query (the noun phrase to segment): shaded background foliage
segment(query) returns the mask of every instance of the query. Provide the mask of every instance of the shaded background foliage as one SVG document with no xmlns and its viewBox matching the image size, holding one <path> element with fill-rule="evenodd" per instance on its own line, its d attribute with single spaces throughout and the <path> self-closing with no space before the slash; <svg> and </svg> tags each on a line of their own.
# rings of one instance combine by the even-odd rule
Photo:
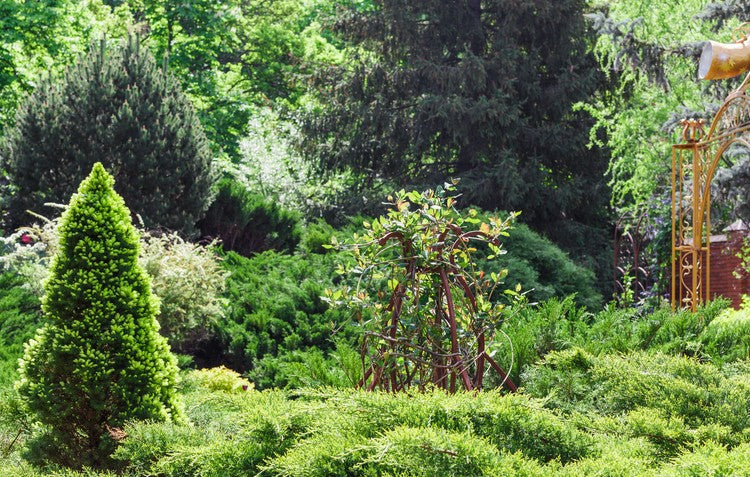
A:
<svg viewBox="0 0 750 477">
<path fill-rule="evenodd" d="M 465 196 L 486 210 L 523 210 L 522 220 L 566 250 L 577 263 L 596 271 L 599 292 L 609 296 L 609 190 L 603 176 L 609 155 L 605 148 L 586 148 L 591 120 L 587 111 L 572 107 L 612 87 L 589 49 L 597 38 L 582 15 L 590 8 L 581 0 L 554 3 L 467 0 L 459 2 L 341 1 L 328 0 L 223 2 L 204 0 L 186 2 L 90 0 L 83 7 L 58 0 L 49 24 L 77 19 L 69 39 L 41 37 L 33 39 L 46 63 L 13 80 L 39 76 L 53 51 L 83 52 L 91 38 L 105 32 L 112 39 L 122 38 L 129 27 L 140 35 L 159 62 L 167 57 L 168 67 L 192 102 L 206 132 L 213 156 L 233 171 L 256 167 L 256 159 L 277 164 L 290 173 L 273 176 L 291 187 L 280 191 L 260 181 L 246 181 L 242 174 L 229 174 L 237 181 L 301 211 L 305 220 L 322 215 L 341 224 L 351 212 L 379 213 L 382 191 L 405 184 L 432 187 L 450 177 L 461 177 Z M 34 12 L 28 4 L 6 0 L 20 19 L 32 21 Z M 72 61 L 74 53 L 55 57 L 57 70 Z M 256 118 L 267 116 L 267 108 L 276 119 L 258 128 Z M 304 157 L 287 146 L 301 139 Z M 301 129 L 285 126 L 299 117 Z M 25 80 L 25 91 L 32 90 L 35 82 Z M 323 166 L 315 171 L 307 162 Z"/>
<path fill-rule="evenodd" d="M 227 364 L 249 376 L 259 388 L 286 387 L 288 391 L 242 391 L 253 386 L 225 368 L 187 372 L 180 394 L 187 399 L 190 426 L 160 423 L 133 423 L 117 457 L 131 474 L 210 474 L 395 473 L 419 470 L 428 475 L 514 472 L 529 475 L 666 475 L 742 473 L 749 458 L 747 406 L 748 310 L 727 311 L 717 302 L 695 313 L 600 308 L 608 298 L 611 213 L 650 211 L 649 233 L 665 244 L 670 139 L 666 139 L 683 115 L 709 116 L 737 80 L 703 85 L 695 80 L 695 55 L 705 38 L 729 41 L 729 30 L 745 19 L 746 2 L 613 0 L 408 2 L 393 0 L 216 1 L 67 0 L 0 0 L 0 134 L 8 138 L 21 97 L 73 62 L 103 32 L 114 43 L 133 29 L 161 65 L 163 58 L 205 127 L 211 160 L 225 175 L 203 234 L 224 238 L 221 266 L 212 247 L 199 248 L 171 234 L 152 234 L 147 260 L 162 289 L 164 333 L 182 353 L 183 366 Z M 389 189 L 405 186 L 433 187 L 453 176 L 461 177 L 465 201 L 489 211 L 520 209 L 522 222 L 503 241 L 508 253 L 492 261 L 477 257 L 487 274 L 507 267 L 506 287 L 520 283 L 535 306 L 509 309 L 503 328 L 514 349 L 495 343 L 494 352 L 514 358 L 511 373 L 536 399 L 488 394 L 450 399 L 437 394 L 404 398 L 327 390 L 298 390 L 299 386 L 349 386 L 358 379 L 357 330 L 344 312 L 329 309 L 319 296 L 350 278 L 334 273 L 343 256 L 322 246 L 332 239 L 348 242 L 379 209 Z M 44 275 L 12 267 L 0 279 L 0 450 L 11 449 L 0 473 L 35 475 L 42 471 L 21 460 L 34 432 L 11 387 L 21 346 L 37 326 L 41 310 L 28 282 Z M 746 151 L 736 150 L 716 184 L 727 199 L 727 219 L 746 210 Z M 19 251 L 43 255 L 42 243 L 23 243 L 20 231 L 3 239 L 0 265 Z M 128 180 L 154 179 L 142 170 Z"/>
<path fill-rule="evenodd" d="M 582 18 L 585 3 L 577 0 L 560 2 L 464 1 L 460 2 L 383 0 L 347 8 L 335 18 L 334 31 L 353 49 L 351 62 L 321 71 L 316 80 L 324 102 L 304 117 L 303 140 L 308 156 L 319 163 L 321 170 L 350 169 L 361 178 L 360 189 L 378 185 L 378 180 L 391 181 L 397 185 L 434 184 L 453 176 L 462 178 L 461 187 L 467 202 L 487 209 L 523 210 L 522 220 L 546 235 L 599 274 L 601 290 L 607 289 L 603 279 L 607 268 L 609 191 L 604 176 L 608 159 L 604 150 L 587 148 L 589 130 L 593 123 L 585 112 L 572 110 L 573 103 L 585 100 L 607 84 L 588 48 L 595 37 Z"/>
</svg>

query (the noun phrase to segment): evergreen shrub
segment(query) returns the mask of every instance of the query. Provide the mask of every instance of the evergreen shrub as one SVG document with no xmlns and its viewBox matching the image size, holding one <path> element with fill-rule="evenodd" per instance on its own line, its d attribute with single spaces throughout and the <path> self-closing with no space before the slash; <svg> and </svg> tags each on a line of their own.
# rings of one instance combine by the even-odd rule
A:
<svg viewBox="0 0 750 477">
<path fill-rule="evenodd" d="M 549 353 L 543 363 L 528 368 L 524 382 L 525 390 L 532 396 L 545 398 L 548 407 L 577 412 L 594 412 L 607 416 L 621 416 L 639 407 L 654 409 L 667 418 L 678 418 L 692 429 L 711 424 L 724 426 L 736 433 L 748 433 L 750 429 L 750 402 L 743 396 L 750 391 L 750 375 L 745 371 L 737 372 L 737 368 L 724 370 L 708 363 L 702 363 L 691 357 L 673 356 L 657 353 L 636 352 L 625 355 L 611 355 L 593 356 L 578 347 L 567 350 Z"/>
<path fill-rule="evenodd" d="M 586 333 L 593 315 L 582 308 L 576 306 L 575 297 L 569 296 L 563 299 L 552 298 L 539 304 L 517 307 L 507 313 L 508 317 L 501 327 L 508 340 L 499 340 L 493 344 L 493 349 L 497 349 L 499 353 L 513 357 L 513 362 L 508 372 L 514 382 L 520 383 L 522 372 L 526 367 L 539 361 L 549 352 L 569 348 L 579 336 Z M 493 387 L 500 383 L 490 377 L 485 386 Z"/>
<path fill-rule="evenodd" d="M 212 391 L 218 391 L 232 393 L 247 391 L 254 389 L 254 385 L 234 371 L 223 366 L 197 370 L 193 370 L 186 374 L 182 385 L 183 389 L 187 387 L 202 387 Z"/>
<path fill-rule="evenodd" d="M 351 329 L 346 326 L 349 317 L 345 312 L 331 309 L 321 298 L 326 287 L 339 277 L 335 275 L 336 261 L 334 255 L 290 256 L 267 250 L 250 258 L 231 252 L 225 254 L 222 265 L 230 274 L 225 295 L 226 309 L 223 317 L 216 323 L 215 340 L 212 349 L 204 357 L 207 365 L 225 364 L 236 371 L 244 372 L 252 370 L 251 378 L 260 389 L 272 386 L 285 386 L 288 382 L 276 365 L 265 366 L 260 363 L 291 352 L 316 349 L 327 354 L 334 346 L 333 338 L 351 336 Z"/>
<path fill-rule="evenodd" d="M 310 253 L 323 254 L 328 253 L 332 250 L 329 246 L 332 238 L 336 232 L 334 228 L 322 219 L 318 219 L 317 221 L 309 223 L 305 226 L 302 235 L 300 245 L 300 250 L 304 253 Z"/>
<path fill-rule="evenodd" d="M 622 309 L 611 304 L 598 313 L 590 313 L 584 308 L 576 306 L 575 297 L 569 296 L 563 299 L 553 298 L 537 305 L 509 309 L 507 318 L 502 329 L 510 340 L 497 342 L 492 345 L 498 351 L 514 355 L 514 362 L 509 374 L 523 384 L 525 369 L 543 359 L 548 353 L 578 347 L 594 355 L 625 353 L 640 350 L 676 355 L 694 356 L 703 360 L 710 360 L 719 364 L 742 358 L 747 354 L 747 340 L 742 332 L 745 322 L 741 311 L 727 310 L 728 301 L 719 298 L 702 306 L 694 313 L 684 310 L 673 311 L 667 305 L 645 315 L 636 309 Z M 486 385 L 492 386 L 498 383 L 490 379 Z"/>
<path fill-rule="evenodd" d="M 210 392 L 205 386 L 197 386 L 186 395 L 188 417 L 195 426 L 177 426 L 167 423 L 138 422 L 125 427 L 128 436 L 115 455 L 140 475 L 180 476 L 185 475 L 341 475 L 364 476 L 390 475 L 500 475 L 503 471 L 518 475 L 546 475 L 542 469 L 543 462 L 555 465 L 589 457 L 594 439 L 542 408 L 540 402 L 521 396 L 503 396 L 495 392 L 476 394 L 459 392 L 451 397 L 440 391 L 411 396 L 349 390 L 303 390 L 296 392 L 271 391 L 239 393 Z"/>
<path fill-rule="evenodd" d="M 719 362 L 729 362 L 741 359 L 747 360 L 750 356 L 750 297 L 744 296 L 741 309 L 737 310 L 729 308 L 725 309 L 716 317 L 707 323 L 699 338 L 707 354 Z"/>
<path fill-rule="evenodd" d="M 113 189 L 114 179 L 97 162 L 88 178 L 81 183 L 61 221 L 59 232 L 60 249 L 54 259 L 42 306 L 45 324 L 27 345 L 20 366 L 17 388 L 29 409 L 45 427 L 46 432 L 34 450 L 49 459 L 74 468 L 83 465 L 106 466 L 115 447 L 114 431 L 133 419 L 172 420 L 182 416 L 175 390 L 177 375 L 176 361 L 163 337 L 158 335 L 156 317 L 158 303 L 151 294 L 149 279 L 138 263 L 139 245 L 136 231 L 122 199 Z"/>
<path fill-rule="evenodd" d="M 508 236 L 503 238 L 503 247 L 508 254 L 498 256 L 492 260 L 485 259 L 487 253 L 478 249 L 477 258 L 477 266 L 486 273 L 497 272 L 503 269 L 509 270 L 505 282 L 506 286 L 514 286 L 518 283 L 522 284 L 522 289 L 528 292 L 527 297 L 534 302 L 541 302 L 554 297 L 563 298 L 575 294 L 574 302 L 580 306 L 584 306 L 593 312 L 602 308 L 602 297 L 596 288 L 596 277 L 592 271 L 576 264 L 572 259 L 555 244 L 524 224 L 517 221 L 508 232 Z M 481 220 L 487 220 L 488 215 L 480 214 Z"/>
<path fill-rule="evenodd" d="M 225 179 L 219 182 L 218 195 L 199 225 L 202 235 L 221 240 L 224 250 L 233 251 L 245 256 L 271 249 L 281 251 L 292 252 L 299 242 L 301 234 L 299 213 L 284 209 L 275 202 L 259 194 L 253 193 L 240 184 L 230 179 Z"/>
<path fill-rule="evenodd" d="M 189 235 L 210 204 L 215 176 L 208 142 L 191 104 L 174 77 L 166 70 L 158 67 L 153 57 L 137 38 L 131 36 L 119 48 L 109 48 L 104 42 L 92 44 L 89 53 L 66 71 L 62 78 L 43 78 L 18 112 L 15 125 L 9 130 L 0 150 L 11 187 L 6 195 L 9 229 L 24 225 L 27 209 L 42 214 L 44 202 L 66 202 L 96 161 L 102 161 L 116 178 L 118 191 L 134 213 L 140 215 L 148 228 L 162 227 Z"/>
</svg>

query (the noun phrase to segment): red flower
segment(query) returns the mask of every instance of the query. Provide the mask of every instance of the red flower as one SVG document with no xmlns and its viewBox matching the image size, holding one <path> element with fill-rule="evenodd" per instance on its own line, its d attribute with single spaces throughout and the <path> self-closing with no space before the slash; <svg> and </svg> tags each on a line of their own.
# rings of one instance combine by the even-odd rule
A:
<svg viewBox="0 0 750 477">
<path fill-rule="evenodd" d="M 22 243 L 26 245 L 30 244 L 32 242 L 32 238 L 27 233 L 23 233 L 20 238 L 21 243 Z"/>
</svg>

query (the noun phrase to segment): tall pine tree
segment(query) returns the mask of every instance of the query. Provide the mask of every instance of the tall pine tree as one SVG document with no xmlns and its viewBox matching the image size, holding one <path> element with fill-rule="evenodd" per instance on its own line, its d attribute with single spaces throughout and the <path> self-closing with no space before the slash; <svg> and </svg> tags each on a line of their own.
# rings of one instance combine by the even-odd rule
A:
<svg viewBox="0 0 750 477">
<path fill-rule="evenodd" d="M 483 208 L 523 210 L 522 219 L 580 258 L 588 258 L 602 269 L 607 266 L 609 189 L 604 178 L 608 157 L 603 151 L 587 149 L 592 121 L 585 113 L 575 112 L 571 106 L 595 93 L 603 82 L 596 62 L 587 49 L 590 36 L 583 14 L 584 0 L 473 0 L 445 1 L 373 0 L 370 6 L 348 9 L 338 17 L 335 28 L 358 54 L 354 62 L 329 70 L 319 78 L 318 86 L 324 96 L 323 106 L 304 120 L 305 148 L 312 157 L 319 158 L 322 169 L 351 169 L 370 179 L 378 177 L 400 184 L 434 184 L 451 177 L 460 177 L 465 200 Z"/>
<path fill-rule="evenodd" d="M 21 364 L 18 391 L 38 418 L 48 428 L 47 457 L 67 465 L 77 466 L 86 465 L 101 467 L 107 464 L 115 443 L 109 434 L 130 419 L 170 420 L 180 415 L 175 389 L 177 374 L 176 360 L 169 350 L 166 340 L 158 334 L 157 301 L 151 294 L 149 278 L 138 264 L 139 241 L 128 210 L 113 188 L 114 180 L 98 162 L 88 178 L 81 183 L 61 221 L 59 232 L 60 248 L 53 262 L 42 305 L 46 324 L 28 344 Z"/>
<path fill-rule="evenodd" d="M 140 214 L 148 227 L 162 227 L 190 234 L 210 203 L 214 176 L 211 165 L 212 158 L 205 135 L 189 101 L 171 75 L 157 66 L 152 56 L 133 36 L 118 48 L 108 51 L 104 41 L 92 47 L 88 55 L 66 71 L 62 78 L 46 78 L 19 110 L 15 126 L 0 149 L 0 157 L 4 157 L 10 188 L 6 191 L 7 225 L 16 227 L 28 220 L 26 209 L 41 213 L 44 202 L 63 202 L 71 195 L 95 162 L 100 161 L 115 175 L 119 191 L 134 213 Z"/>
</svg>

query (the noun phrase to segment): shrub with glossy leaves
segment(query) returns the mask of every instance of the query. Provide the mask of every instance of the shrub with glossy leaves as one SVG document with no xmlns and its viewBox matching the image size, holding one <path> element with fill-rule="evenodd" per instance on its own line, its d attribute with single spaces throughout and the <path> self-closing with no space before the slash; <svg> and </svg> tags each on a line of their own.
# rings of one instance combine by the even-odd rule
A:
<svg viewBox="0 0 750 477">
<path fill-rule="evenodd" d="M 115 445 L 111 432 L 133 419 L 171 420 L 181 415 L 175 392 L 177 373 L 176 361 L 163 337 L 159 336 L 156 315 L 159 306 L 151 293 L 149 279 L 138 263 L 139 245 L 136 231 L 122 199 L 113 189 L 114 180 L 98 162 L 89 176 L 79 187 L 61 221 L 59 233 L 60 248 L 54 259 L 42 306 L 46 323 L 28 344 L 20 364 L 20 378 L 16 386 L 29 408 L 49 431 L 38 448 L 47 458 L 72 466 L 88 465 L 105 466 Z"/>
<path fill-rule="evenodd" d="M 393 391 L 405 390 L 413 386 L 421 390 L 432 384 L 455 392 L 458 386 L 468 390 L 482 387 L 485 370 L 491 368 L 515 391 L 515 387 L 495 360 L 505 360 L 506 356 L 497 356 L 486 344 L 503 338 L 498 330 L 503 320 L 504 305 L 492 299 L 496 291 L 499 296 L 504 287 L 499 287 L 508 270 L 486 274 L 477 267 L 473 254 L 482 243 L 492 251 L 488 260 L 503 253 L 499 237 L 507 236 L 514 214 L 504 220 L 493 216 L 483 223 L 474 209 L 462 214 L 457 208 L 454 184 L 447 183 L 433 190 L 407 192 L 403 190 L 388 198 L 389 211 L 371 223 L 365 222 L 362 236 L 355 235 L 350 249 L 356 264 L 348 269 L 342 265 L 340 272 L 355 275 L 359 279 L 355 287 L 346 286 L 326 291 L 327 300 L 337 306 L 352 310 L 364 332 L 360 348 L 363 374 L 358 386 L 372 390 L 377 388 Z M 519 298 L 520 284 L 513 290 L 504 290 L 504 295 Z"/>
</svg>

